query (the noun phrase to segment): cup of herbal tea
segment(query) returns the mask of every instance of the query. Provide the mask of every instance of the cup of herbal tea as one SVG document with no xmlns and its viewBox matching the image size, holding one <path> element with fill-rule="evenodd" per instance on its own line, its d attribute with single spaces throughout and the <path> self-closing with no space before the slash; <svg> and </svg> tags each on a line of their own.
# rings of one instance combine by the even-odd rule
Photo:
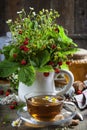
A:
<svg viewBox="0 0 87 130">
<path fill-rule="evenodd" d="M 54 119 L 58 114 L 60 114 L 63 107 L 63 104 L 64 100 L 63 96 L 59 96 L 54 93 L 50 93 L 52 92 L 48 93 L 44 94 L 45 93 L 41 94 L 43 93 L 38 93 L 34 92 L 36 93 L 30 93 L 25 95 L 25 99 L 27 104 L 27 108 L 29 115 L 30 115 L 35 119 L 41 121 L 50 121 Z"/>
</svg>

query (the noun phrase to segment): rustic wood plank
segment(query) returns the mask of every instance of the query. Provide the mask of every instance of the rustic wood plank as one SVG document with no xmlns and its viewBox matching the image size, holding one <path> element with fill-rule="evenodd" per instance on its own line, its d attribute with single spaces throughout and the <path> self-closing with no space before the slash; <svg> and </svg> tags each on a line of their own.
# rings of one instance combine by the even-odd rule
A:
<svg viewBox="0 0 87 130">
<path fill-rule="evenodd" d="M 11 124 L 12 121 L 18 118 L 17 114 L 17 110 L 10 110 L 9 105 L 0 105 L 0 130 L 35 130 L 35 128 L 28 127 L 30 126 L 24 124 L 26 123 L 23 123 L 20 127 L 16 128 L 18 127 L 12 127 Z M 74 126 L 74 130 L 87 130 L 87 109 L 84 109 L 86 110 L 80 111 L 79 109 L 80 113 L 82 113 L 84 120 L 85 121 L 80 121 L 79 124 L 80 125 Z M 10 122 L 6 124 L 2 125 L 2 121 L 4 117 L 5 119 L 6 115 L 9 117 Z M 47 128 L 36 128 L 37 130 L 59 130 L 57 128 L 49 127 L 51 128 L 45 127 Z M 72 130 L 72 128 L 67 129 L 70 130 Z"/>
<path fill-rule="evenodd" d="M 43 0 L 25 0 L 25 2 L 24 7 L 27 12 L 29 11 L 29 7 L 33 7 L 35 10 L 37 12 L 44 8 L 45 9 L 49 9 L 50 7 L 50 0 L 46 0 L 46 2 Z M 26 7 L 26 5 L 27 5 L 27 6 Z"/>
<path fill-rule="evenodd" d="M 13 0 L 15 1 L 9 0 L 5 0 L 4 5 L 5 3 L 5 21 L 7 21 L 9 19 L 15 20 L 15 19 L 18 15 L 17 16 L 17 11 L 20 11 L 23 7 L 23 3 L 24 5 L 23 0 Z M 9 30 L 7 24 L 5 26 L 5 32 Z"/>
<path fill-rule="evenodd" d="M 58 10 L 58 11 L 60 14 L 60 18 L 58 19 L 58 23 L 62 25 L 68 30 L 69 34 L 72 33 L 74 33 L 74 0 L 66 0 L 68 1 L 64 0 L 51 0 L 51 8 Z"/>
<path fill-rule="evenodd" d="M 69 36 L 74 39 L 83 40 L 87 40 L 87 34 L 70 34 Z"/>
<path fill-rule="evenodd" d="M 87 49 L 87 34 L 71 34 L 69 35 L 74 41 L 75 42 L 76 42 L 78 46 L 78 47 L 82 48 Z"/>
<path fill-rule="evenodd" d="M 5 1 L 6 0 L 1 0 L 0 3 L 0 36 L 5 34 L 5 3 L 4 5 Z M 2 10 L 3 10 L 3 11 L 2 12 Z"/>
<path fill-rule="evenodd" d="M 75 33 L 81 33 L 82 34 L 87 33 L 87 0 L 75 0 Z"/>
</svg>

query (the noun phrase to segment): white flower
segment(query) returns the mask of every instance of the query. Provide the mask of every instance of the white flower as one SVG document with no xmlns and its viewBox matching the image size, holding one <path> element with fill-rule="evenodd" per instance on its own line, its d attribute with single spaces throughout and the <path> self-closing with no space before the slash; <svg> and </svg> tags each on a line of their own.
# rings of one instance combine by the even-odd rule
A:
<svg viewBox="0 0 87 130">
<path fill-rule="evenodd" d="M 20 29 L 21 27 L 21 25 L 18 25 L 16 28 Z"/>
<path fill-rule="evenodd" d="M 12 22 L 12 19 L 10 19 L 5 22 L 8 24 Z"/>
<path fill-rule="evenodd" d="M 15 75 L 14 76 L 13 75 L 14 79 L 18 79 L 18 75 L 13 74 Z"/>
<path fill-rule="evenodd" d="M 41 25 L 37 25 L 39 26 L 40 29 L 41 27 Z"/>
<path fill-rule="evenodd" d="M 20 127 L 20 126 L 22 122 L 22 121 L 19 117 L 17 120 L 13 121 L 11 125 L 14 127 Z"/>
<path fill-rule="evenodd" d="M 30 7 L 29 6 L 30 10 L 34 10 L 34 8 Z"/>
<path fill-rule="evenodd" d="M 43 12 L 46 10 L 42 9 Z"/>
<path fill-rule="evenodd" d="M 53 9 L 50 9 L 51 12 Z"/>
<path fill-rule="evenodd" d="M 48 12 L 48 10 L 44 10 L 47 12 Z"/>
<path fill-rule="evenodd" d="M 17 14 L 20 14 L 24 11 L 18 11 Z"/>
<path fill-rule="evenodd" d="M 31 13 L 35 16 L 36 16 L 36 13 L 34 12 Z"/>
</svg>

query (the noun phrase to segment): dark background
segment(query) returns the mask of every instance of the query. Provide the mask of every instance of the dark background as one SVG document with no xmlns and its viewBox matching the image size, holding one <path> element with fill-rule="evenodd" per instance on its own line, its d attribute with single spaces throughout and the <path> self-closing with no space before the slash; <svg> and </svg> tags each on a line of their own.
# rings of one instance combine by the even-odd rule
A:
<svg viewBox="0 0 87 130">
<path fill-rule="evenodd" d="M 8 30 L 8 25 L 7 27 L 6 21 L 9 19 L 13 19 L 13 20 L 17 17 L 17 13 L 15 12 L 22 10 L 20 9 L 25 8 L 26 11 L 28 11 L 29 7 L 33 7 L 35 10 L 37 12 L 42 9 L 44 8 L 47 9 L 55 9 L 59 12 L 60 16 L 60 17 L 57 22 L 61 25 L 68 30 L 68 33 L 71 38 L 73 38 L 74 41 L 77 42 L 77 43 L 79 47 L 87 49 L 87 0 L 0 0 L 0 36 L 4 36 Z"/>
</svg>

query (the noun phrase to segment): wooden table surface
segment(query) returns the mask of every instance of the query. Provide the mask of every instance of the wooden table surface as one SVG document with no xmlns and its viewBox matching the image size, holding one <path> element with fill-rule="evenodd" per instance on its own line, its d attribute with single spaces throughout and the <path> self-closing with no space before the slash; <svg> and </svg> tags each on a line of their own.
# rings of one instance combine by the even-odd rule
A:
<svg viewBox="0 0 87 130">
<path fill-rule="evenodd" d="M 12 121 L 17 119 L 18 118 L 17 111 L 18 110 L 13 109 L 15 110 L 11 110 L 9 107 L 9 105 L 0 105 L 0 130 L 32 130 L 36 129 L 41 130 L 57 130 L 57 128 L 51 128 L 53 127 L 45 128 L 35 128 L 29 127 L 27 123 L 25 122 L 22 123 L 20 127 L 12 127 L 11 125 Z M 75 125 L 73 129 L 75 130 L 87 130 L 87 109 L 84 110 L 79 113 L 83 113 L 82 114 L 84 118 L 84 120 L 83 121 L 79 121 L 79 125 L 76 126 Z M 73 130 L 71 129 L 73 128 L 69 128 L 66 130 Z"/>
<path fill-rule="evenodd" d="M 28 123 L 24 122 L 23 121 L 20 127 L 12 127 L 11 122 L 12 124 L 12 121 L 16 120 L 18 118 L 17 111 L 16 109 L 11 110 L 9 107 L 9 105 L 1 105 L 0 103 L 0 130 L 32 130 L 36 129 L 41 130 L 59 130 L 59 128 L 47 127 L 49 128 L 45 127 L 47 128 L 39 128 L 29 127 Z M 83 121 L 79 121 L 79 125 L 73 127 L 74 130 L 87 130 L 87 107 L 86 109 L 82 111 L 78 110 L 82 115 L 84 119 Z M 72 130 L 72 128 L 68 128 L 65 130 Z"/>
</svg>

